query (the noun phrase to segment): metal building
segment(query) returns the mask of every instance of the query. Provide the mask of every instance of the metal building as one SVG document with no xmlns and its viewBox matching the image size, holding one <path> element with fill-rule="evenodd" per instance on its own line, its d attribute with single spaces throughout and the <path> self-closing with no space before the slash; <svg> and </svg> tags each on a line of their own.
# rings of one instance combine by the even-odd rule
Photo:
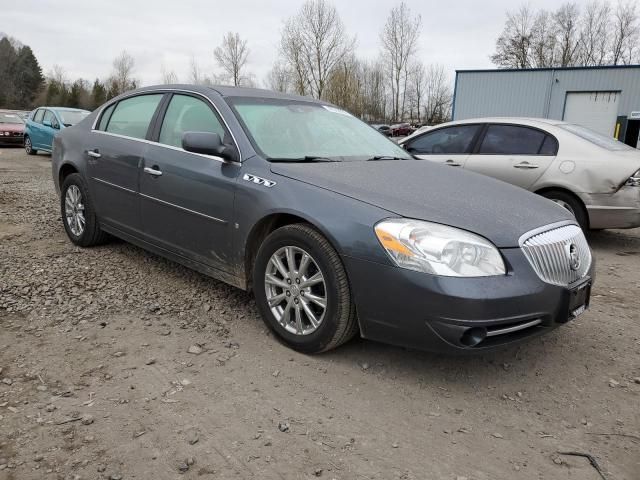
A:
<svg viewBox="0 0 640 480">
<path fill-rule="evenodd" d="M 612 136 L 634 147 L 640 148 L 640 65 L 628 66 L 581 67 L 505 70 L 457 70 L 453 104 L 453 120 L 492 116 L 511 116 L 538 117 L 563 120 L 585 126 L 606 135 Z"/>
</svg>

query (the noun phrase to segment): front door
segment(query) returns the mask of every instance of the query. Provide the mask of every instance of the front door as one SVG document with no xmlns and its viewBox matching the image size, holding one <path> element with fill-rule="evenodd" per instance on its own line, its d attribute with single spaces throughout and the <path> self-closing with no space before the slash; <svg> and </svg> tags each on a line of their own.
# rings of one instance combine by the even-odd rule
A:
<svg viewBox="0 0 640 480">
<path fill-rule="evenodd" d="M 558 145 L 557 140 L 552 136 L 541 130 L 520 125 L 500 124 L 490 124 L 487 128 L 478 148 L 467 160 L 465 168 L 524 188 L 529 189 L 552 163 L 557 153 Z"/>
<path fill-rule="evenodd" d="M 98 216 L 102 221 L 124 232 L 141 235 L 139 187 L 139 175 L 145 153 L 149 145 L 146 139 L 152 120 L 164 94 L 146 94 L 125 99 L 105 109 L 95 130 L 89 134 L 88 148 L 84 153 L 87 157 L 87 171 Z"/>
<path fill-rule="evenodd" d="M 454 167 L 464 167 L 473 143 L 481 128 L 480 124 L 465 124 L 452 126 L 429 131 L 407 142 L 404 146 L 406 150 L 417 158 L 445 164 Z"/>
<path fill-rule="evenodd" d="M 39 125 L 40 130 L 39 141 L 39 148 L 48 151 L 52 151 L 52 144 L 54 135 L 60 130 L 53 128 L 57 124 L 59 129 L 59 123 L 55 115 L 52 110 L 46 109 L 44 115 L 41 126 Z"/>
<path fill-rule="evenodd" d="M 142 225 L 148 241 L 185 257 L 227 272 L 231 272 L 231 242 L 233 223 L 233 205 L 235 185 L 240 169 L 240 164 L 224 162 L 220 158 L 188 152 L 182 149 L 182 136 L 186 131 L 217 132 L 227 143 L 231 140 L 220 119 L 207 100 L 186 94 L 173 94 L 157 134 L 157 143 L 151 144 L 145 154 L 140 183 Z"/>
</svg>

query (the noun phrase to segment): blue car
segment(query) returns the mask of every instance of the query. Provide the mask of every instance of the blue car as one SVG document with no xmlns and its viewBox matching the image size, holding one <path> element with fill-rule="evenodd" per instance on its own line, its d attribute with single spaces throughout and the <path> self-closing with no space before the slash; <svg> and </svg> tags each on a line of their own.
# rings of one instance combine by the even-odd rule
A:
<svg viewBox="0 0 640 480">
<path fill-rule="evenodd" d="M 62 107 L 41 107 L 32 111 L 27 118 L 24 134 L 24 145 L 26 152 L 30 155 L 35 155 L 38 151 L 42 151 L 50 153 L 52 149 L 53 138 L 63 129 L 76 124 L 86 117 L 90 112 L 85 110 Z"/>
</svg>

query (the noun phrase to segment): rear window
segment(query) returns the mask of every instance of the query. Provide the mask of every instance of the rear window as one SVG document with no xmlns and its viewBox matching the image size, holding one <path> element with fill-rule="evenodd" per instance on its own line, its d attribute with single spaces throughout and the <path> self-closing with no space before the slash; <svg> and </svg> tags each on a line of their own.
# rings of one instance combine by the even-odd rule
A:
<svg viewBox="0 0 640 480">
<path fill-rule="evenodd" d="M 163 94 L 152 94 L 148 95 L 142 95 L 122 100 L 117 104 L 106 127 L 107 132 L 141 139 L 145 138 L 151 121 Z"/>
<path fill-rule="evenodd" d="M 461 125 L 442 128 L 423 135 L 407 143 L 406 147 L 409 152 L 416 154 L 464 154 L 469 152 L 473 140 L 480 127 L 479 125 L 473 124 L 471 125 Z"/>
<path fill-rule="evenodd" d="M 614 151 L 630 150 L 634 151 L 635 149 L 613 138 L 601 134 L 582 126 L 573 124 L 558 124 L 557 126 L 562 129 L 570 132 L 589 142 L 607 150 Z"/>
</svg>

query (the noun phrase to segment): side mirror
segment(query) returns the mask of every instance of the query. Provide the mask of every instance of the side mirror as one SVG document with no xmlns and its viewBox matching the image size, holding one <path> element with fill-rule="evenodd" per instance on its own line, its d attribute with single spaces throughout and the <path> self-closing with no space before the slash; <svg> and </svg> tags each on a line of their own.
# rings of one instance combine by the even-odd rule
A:
<svg viewBox="0 0 640 480">
<path fill-rule="evenodd" d="M 60 129 L 60 124 L 56 121 L 54 121 L 51 126 L 52 128 L 56 129 Z"/>
<path fill-rule="evenodd" d="M 188 131 L 183 134 L 182 139 L 182 148 L 186 151 L 190 152 L 221 157 L 223 159 L 230 162 L 234 162 L 238 161 L 238 156 L 234 147 L 223 144 L 221 137 L 218 133 Z"/>
</svg>

